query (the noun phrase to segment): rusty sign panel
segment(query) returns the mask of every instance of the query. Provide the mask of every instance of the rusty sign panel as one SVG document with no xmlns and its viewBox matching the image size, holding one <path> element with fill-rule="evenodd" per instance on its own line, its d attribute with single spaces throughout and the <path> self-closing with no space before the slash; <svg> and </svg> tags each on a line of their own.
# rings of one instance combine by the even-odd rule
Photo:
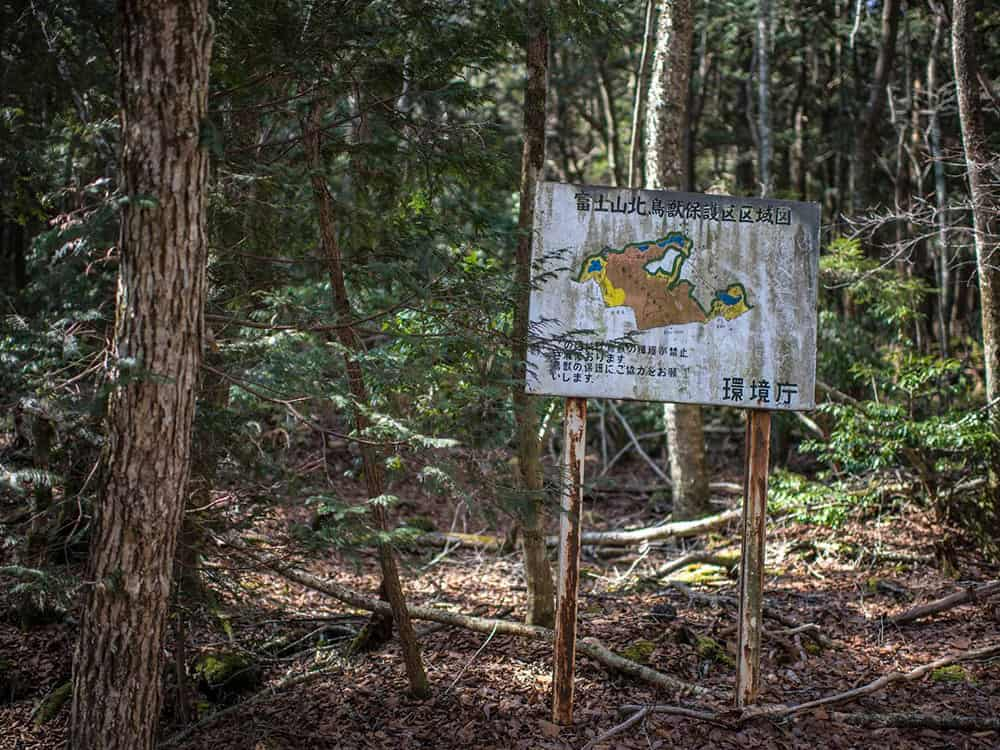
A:
<svg viewBox="0 0 1000 750">
<path fill-rule="evenodd" d="M 536 197 L 530 321 L 528 392 L 538 394 L 712 404 L 783 410 L 806 410 L 814 407 L 820 212 L 815 203 L 574 185 L 540 182 Z"/>
</svg>

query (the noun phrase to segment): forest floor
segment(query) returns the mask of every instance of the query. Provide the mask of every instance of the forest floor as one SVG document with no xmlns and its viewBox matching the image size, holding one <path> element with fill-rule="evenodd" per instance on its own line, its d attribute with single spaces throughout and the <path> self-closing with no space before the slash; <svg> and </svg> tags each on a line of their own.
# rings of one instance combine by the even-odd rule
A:
<svg viewBox="0 0 1000 750">
<path fill-rule="evenodd" d="M 186 642 L 188 670 L 199 656 L 221 648 L 255 656 L 260 683 L 232 700 L 231 709 L 169 746 L 184 749 L 238 750 L 404 748 L 579 749 L 625 719 L 621 706 L 657 703 L 723 711 L 733 702 L 736 609 L 724 603 L 700 601 L 654 573 L 659 565 L 695 548 L 738 550 L 736 524 L 708 536 L 625 551 L 612 558 L 591 547 L 582 556 L 579 632 L 664 673 L 709 689 L 708 696 L 681 698 L 607 669 L 584 656 L 578 656 L 574 724 L 564 729 L 551 723 L 551 648 L 547 643 L 416 622 L 434 695 L 424 702 L 409 698 L 397 640 L 359 656 L 345 657 L 343 648 L 367 616 L 325 595 L 237 561 L 213 545 L 205 561 L 210 579 L 227 584 L 214 603 L 191 607 Z M 953 576 L 942 575 L 933 555 L 940 536 L 926 510 L 906 502 L 830 528 L 773 519 L 769 527 L 765 587 L 767 603 L 792 621 L 817 624 L 833 645 L 822 650 L 800 637 L 765 638 L 760 702 L 796 704 L 860 686 L 892 671 L 906 671 L 948 654 L 998 643 L 999 598 L 959 607 L 903 626 L 888 625 L 883 617 L 997 576 L 999 571 L 971 549 L 959 550 Z M 940 670 L 916 681 L 898 683 L 857 701 L 780 720 L 757 719 L 739 724 L 652 713 L 596 748 L 999 748 L 1000 732 L 920 728 L 861 728 L 843 722 L 839 712 L 950 714 L 994 718 L 1000 715 L 1000 660 Z M 25 631 L 8 621 L 0 623 L 0 669 L 18 677 L 22 689 L 0 699 L 0 750 L 62 747 L 67 733 L 68 704 L 42 725 L 36 721 L 40 702 L 69 678 L 76 609 L 62 622 Z M 467 548 L 414 547 L 403 553 L 403 579 L 409 602 L 490 617 L 524 618 L 525 588 L 517 553 Z M 662 507 L 628 486 L 656 481 L 643 465 L 623 466 L 608 490 L 587 495 L 585 526 L 593 530 L 646 526 L 663 521 Z M 419 517 L 440 529 L 503 535 L 504 528 L 414 488 L 395 512 L 398 518 Z M 379 583 L 375 556 L 318 552 L 303 557 L 300 550 L 297 564 L 313 573 L 370 595 Z M 252 531 L 278 554 L 290 528 L 307 518 L 301 503 L 290 503 L 256 520 Z M 734 570 L 701 566 L 676 572 L 695 592 L 736 596 Z M 172 661 L 177 642 L 171 629 L 161 742 L 181 731 Z M 217 500 L 235 518 L 241 513 L 239 491 L 218 492 Z M 192 686 L 189 700 L 203 718 L 219 710 Z M 322 672 L 299 684 L 281 687 L 279 681 L 320 667 Z M 738 496 L 717 496 L 720 509 L 739 506 Z M 267 646 L 278 636 L 293 647 L 278 652 Z M 723 645 L 721 654 L 704 648 L 706 636 Z M 9 579 L 4 579 L 4 610 L 10 602 Z"/>
</svg>

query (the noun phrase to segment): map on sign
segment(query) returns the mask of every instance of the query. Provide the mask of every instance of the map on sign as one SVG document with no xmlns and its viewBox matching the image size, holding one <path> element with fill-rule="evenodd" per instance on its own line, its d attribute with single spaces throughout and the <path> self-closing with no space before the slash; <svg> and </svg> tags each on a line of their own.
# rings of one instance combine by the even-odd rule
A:
<svg viewBox="0 0 1000 750">
<path fill-rule="evenodd" d="M 528 392 L 541 394 L 733 405 L 755 408 L 803 410 L 814 406 L 819 209 L 816 204 L 719 196 L 541 183 L 536 196 L 531 297 Z"/>
<path fill-rule="evenodd" d="M 697 322 L 704 323 L 719 315 L 730 321 L 749 310 L 746 291 L 742 283 L 732 283 L 722 290 L 716 291 L 706 305 L 699 301 L 694 284 L 683 276 L 685 264 L 692 252 L 692 241 L 682 232 L 673 232 L 660 239 L 630 244 L 621 249 L 606 248 L 596 255 L 589 256 L 584 260 L 578 282 L 597 282 L 607 307 L 627 306 L 633 310 L 639 330 Z"/>
</svg>

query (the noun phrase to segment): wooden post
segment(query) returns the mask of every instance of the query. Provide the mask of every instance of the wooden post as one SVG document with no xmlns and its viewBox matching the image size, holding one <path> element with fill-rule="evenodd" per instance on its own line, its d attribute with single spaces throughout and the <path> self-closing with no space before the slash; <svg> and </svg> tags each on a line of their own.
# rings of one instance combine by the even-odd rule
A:
<svg viewBox="0 0 1000 750">
<path fill-rule="evenodd" d="M 565 402 L 563 467 L 564 477 L 560 503 L 559 560 L 554 650 L 553 683 L 553 722 L 565 726 L 572 723 L 578 586 L 587 406 L 586 398 L 567 398 Z"/>
<path fill-rule="evenodd" d="M 771 412 L 764 410 L 748 410 L 747 415 L 745 477 L 743 505 L 742 538 L 736 684 L 736 707 L 741 708 L 756 702 L 760 680 L 760 653 L 765 544 L 766 506 L 770 444 Z"/>
</svg>

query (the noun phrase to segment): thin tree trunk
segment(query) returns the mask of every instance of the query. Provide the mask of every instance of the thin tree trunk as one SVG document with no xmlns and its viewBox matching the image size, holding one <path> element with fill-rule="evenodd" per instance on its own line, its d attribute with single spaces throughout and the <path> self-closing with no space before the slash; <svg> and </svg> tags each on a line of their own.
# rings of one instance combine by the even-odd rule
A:
<svg viewBox="0 0 1000 750">
<path fill-rule="evenodd" d="M 646 93 L 655 38 L 654 20 L 655 16 L 655 0 L 648 0 L 645 13 L 644 34 L 639 66 L 636 76 L 636 81 L 629 151 L 629 166 L 628 185 L 633 188 L 642 186 L 641 157 L 642 151 L 641 146 L 642 128 L 646 115 Z"/>
<path fill-rule="evenodd" d="M 122 0 L 121 75 L 124 195 L 120 243 L 120 266 L 115 345 L 118 385 L 111 396 L 105 485 L 96 512 L 87 579 L 91 582 L 81 619 L 73 676 L 73 698 L 69 746 L 74 750 L 147 750 L 152 748 L 160 710 L 164 634 L 171 587 L 173 557 L 182 516 L 189 469 L 189 453 L 202 342 L 206 258 L 205 201 L 209 157 L 200 144 L 200 127 L 206 113 L 212 28 L 206 0 L 154 1 Z"/>
<path fill-rule="evenodd" d="M 525 393 L 527 351 L 529 334 L 528 312 L 535 194 L 537 183 L 542 177 L 545 158 L 545 129 L 549 44 L 547 20 L 547 0 L 532 0 L 527 11 L 526 24 L 527 81 L 524 102 L 524 140 L 521 171 L 519 229 L 515 271 L 516 295 L 513 336 L 513 402 L 517 433 L 517 454 L 521 488 L 524 496 L 519 506 L 523 560 L 528 596 L 526 623 L 551 628 L 554 622 L 554 583 L 545 545 L 545 521 L 547 514 L 544 494 L 539 427 L 538 400 Z"/>
<path fill-rule="evenodd" d="M 987 403 L 992 403 L 1000 394 L 1000 284 L 1000 215 L 1000 203 L 996 194 L 998 162 L 989 147 L 980 97 L 979 67 L 976 35 L 974 27 L 976 4 L 973 0 L 953 0 L 952 39 L 954 72 L 972 208 L 975 246 L 979 283 L 985 366 Z M 994 406 L 991 411 L 995 423 L 1000 423 L 1000 408 Z M 996 471 L 991 484 L 996 484 Z"/>
<path fill-rule="evenodd" d="M 614 111 L 614 100 L 610 78 L 604 60 L 597 60 L 598 82 L 602 110 L 605 123 L 605 137 L 607 149 L 608 166 L 613 186 L 619 186 L 623 181 L 619 156 L 619 141 L 617 116 Z"/>
<path fill-rule="evenodd" d="M 690 0 L 664 0 L 660 10 L 646 125 L 646 186 L 664 189 L 682 189 L 686 187 L 687 167 L 685 163 L 684 136 L 688 123 L 687 111 L 693 37 L 693 16 Z M 676 521 L 694 518 L 711 513 L 705 463 L 702 412 L 698 405 L 664 404 L 664 413 L 673 497 L 673 516 Z"/>
<path fill-rule="evenodd" d="M 864 117 L 858 128 L 854 163 L 856 196 L 860 203 L 857 207 L 864 208 L 872 204 L 874 199 L 873 190 L 873 166 L 876 160 L 880 126 L 887 99 L 886 88 L 892 72 L 898 28 L 900 0 L 884 0 L 879 54 L 877 59 Z"/>
<path fill-rule="evenodd" d="M 312 108 L 305 138 L 313 192 L 318 209 L 322 250 L 327 260 L 334 309 L 339 326 L 337 332 L 343 350 L 349 390 L 354 401 L 354 420 L 358 437 L 364 437 L 370 423 L 362 410 L 369 400 L 358 356 L 364 352 L 364 344 L 350 323 L 354 318 L 345 282 L 341 249 L 334 229 L 333 204 L 326 182 L 321 150 L 321 128 L 324 109 L 321 103 L 315 103 Z M 380 533 L 378 549 L 383 584 L 400 638 L 411 694 L 421 699 L 430 695 L 430 689 L 405 600 L 392 547 L 383 537 L 389 529 L 388 514 L 382 499 L 384 494 L 382 467 L 375 446 L 366 441 L 361 447 L 364 474 L 375 527 Z"/>
<path fill-rule="evenodd" d="M 938 232 L 938 252 L 935 258 L 937 281 L 939 288 L 937 309 L 939 344 L 941 356 L 949 357 L 950 346 L 952 301 L 950 256 L 948 238 L 947 189 L 941 143 L 941 134 L 939 108 L 939 84 L 937 80 L 937 58 L 944 35 L 945 16 L 942 8 L 935 15 L 935 27 L 927 65 L 927 80 L 929 120 L 928 140 L 934 173 L 936 206 L 936 217 Z"/>
<path fill-rule="evenodd" d="M 759 0 L 757 25 L 758 111 L 759 169 L 761 196 L 766 197 L 771 195 L 773 189 L 772 162 L 772 143 L 770 105 L 770 84 L 769 65 L 771 29 L 771 0 Z"/>
</svg>

